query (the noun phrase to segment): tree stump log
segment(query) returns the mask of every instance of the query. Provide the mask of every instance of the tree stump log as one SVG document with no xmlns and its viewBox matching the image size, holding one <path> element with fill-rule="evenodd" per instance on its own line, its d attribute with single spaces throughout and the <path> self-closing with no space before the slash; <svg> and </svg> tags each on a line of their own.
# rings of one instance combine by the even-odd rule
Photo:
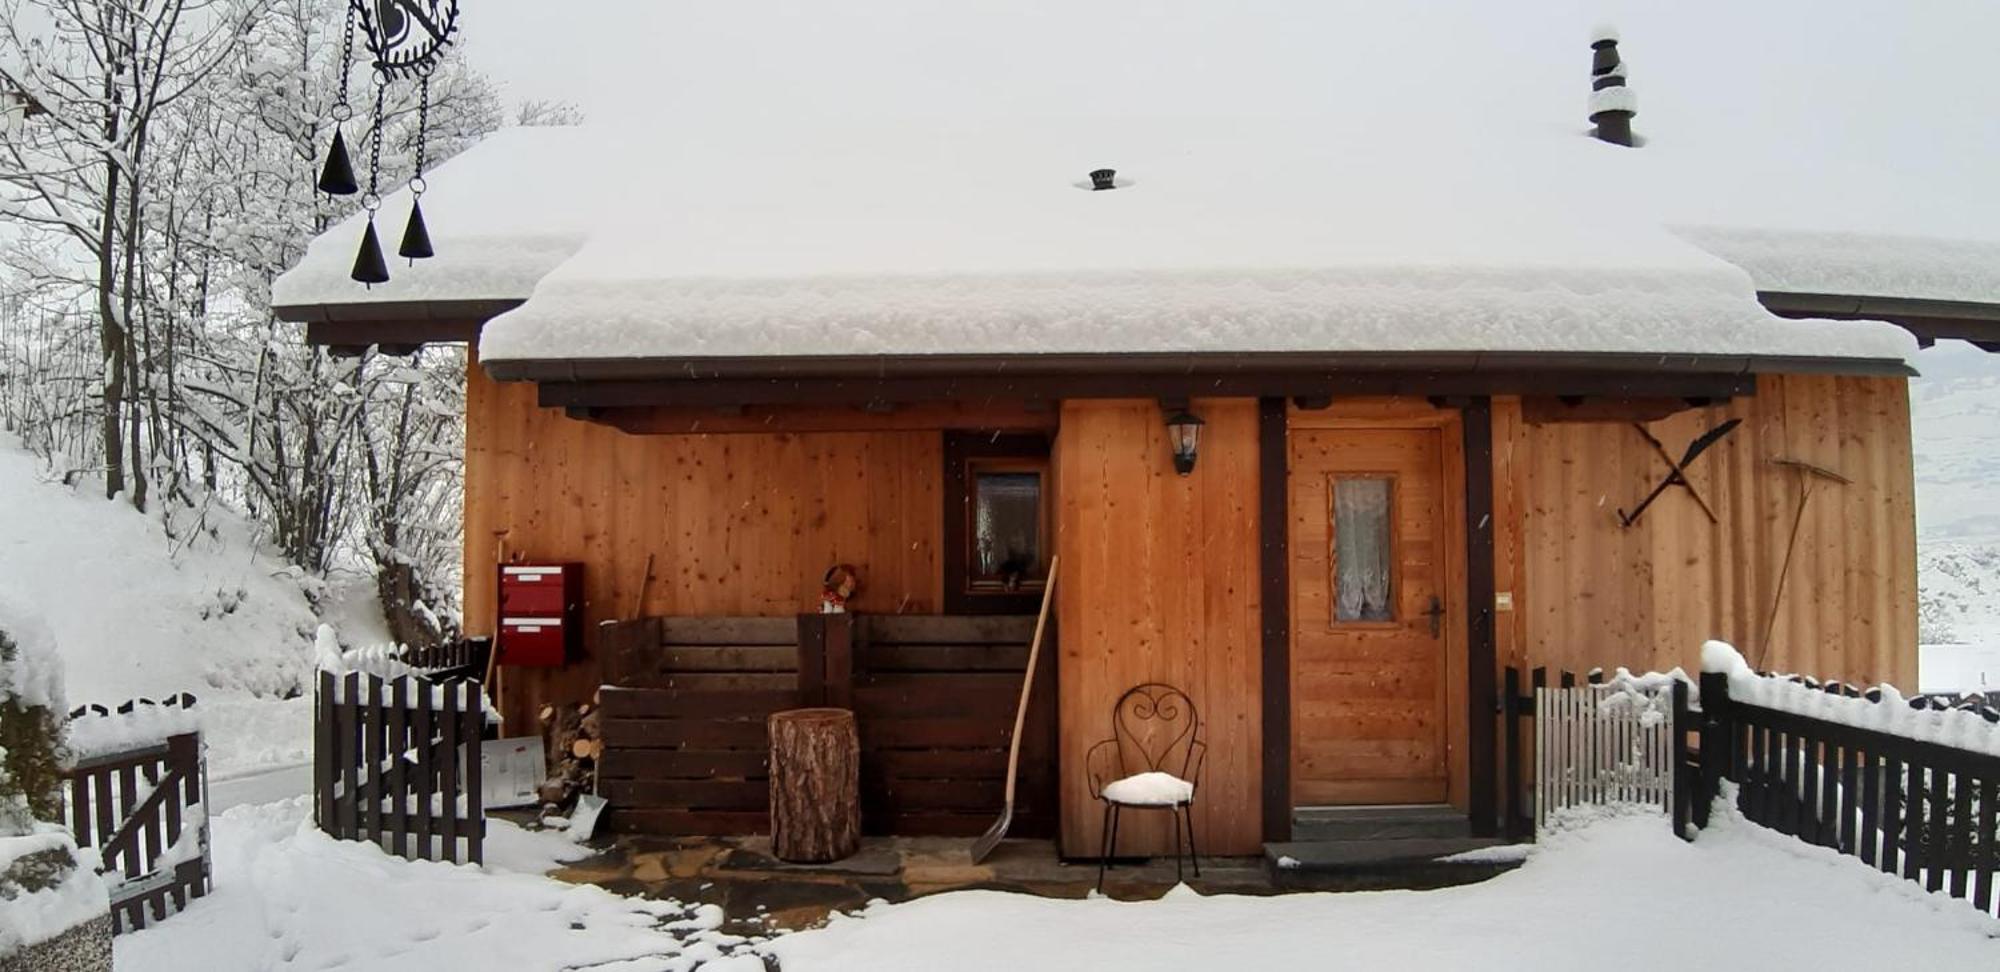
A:
<svg viewBox="0 0 2000 972">
<path fill-rule="evenodd" d="M 859 773 L 859 743 L 854 713 L 847 709 L 809 708 L 775 712 L 768 719 L 770 747 L 770 814 L 773 854 L 780 860 L 803 863 L 823 863 L 842 859 L 858 851 L 860 840 Z"/>
</svg>

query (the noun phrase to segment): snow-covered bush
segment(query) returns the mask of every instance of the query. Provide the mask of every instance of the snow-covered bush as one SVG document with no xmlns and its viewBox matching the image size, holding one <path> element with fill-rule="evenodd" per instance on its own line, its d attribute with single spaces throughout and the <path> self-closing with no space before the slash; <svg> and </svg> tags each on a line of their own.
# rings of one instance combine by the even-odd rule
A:
<svg viewBox="0 0 2000 972">
<path fill-rule="evenodd" d="M 63 757 L 60 722 L 64 708 L 60 664 L 45 628 L 31 616 L 0 601 L 0 838 L 30 833 L 34 821 L 56 819 L 60 814 L 60 774 Z"/>
<path fill-rule="evenodd" d="M 0 598 L 0 968 L 15 954 L 66 937 L 87 924 L 71 940 L 45 947 L 69 956 L 106 954 L 108 892 L 88 853 L 80 851 L 61 824 L 60 775 L 64 758 L 61 665 L 51 638 L 38 619 Z M 26 957 L 34 962 L 54 957 L 37 952 Z"/>
</svg>

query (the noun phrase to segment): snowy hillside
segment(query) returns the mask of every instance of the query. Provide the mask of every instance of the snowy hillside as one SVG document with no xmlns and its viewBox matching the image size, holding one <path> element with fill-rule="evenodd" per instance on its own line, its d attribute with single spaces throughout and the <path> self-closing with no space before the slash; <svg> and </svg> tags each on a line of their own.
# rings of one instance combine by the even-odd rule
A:
<svg viewBox="0 0 2000 972">
<path fill-rule="evenodd" d="M 2000 355 L 1990 355 L 1964 343 L 1948 342 L 1920 353 L 1915 363 L 1924 376 L 1912 382 L 1913 435 L 1918 487 L 1920 638 L 1924 644 L 1920 674 L 1921 691 L 1960 691 L 2000 687 Z"/>
<path fill-rule="evenodd" d="M 129 698 L 187 691 L 198 696 L 208 734 L 211 777 L 224 778 L 267 766 L 294 764 L 309 760 L 311 639 L 318 622 L 297 571 L 255 552 L 242 522 L 220 509 L 209 514 L 216 532 L 177 549 L 157 522 L 125 505 L 67 488 L 9 439 L 0 442 L 0 591 L 41 616 L 65 661 L 66 694 L 71 704 L 116 704 Z"/>
</svg>

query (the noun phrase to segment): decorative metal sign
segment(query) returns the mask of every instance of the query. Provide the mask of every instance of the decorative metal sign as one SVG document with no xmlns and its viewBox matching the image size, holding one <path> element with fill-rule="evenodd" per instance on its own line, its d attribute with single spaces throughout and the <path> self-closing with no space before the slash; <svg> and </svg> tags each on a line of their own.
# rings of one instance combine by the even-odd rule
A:
<svg viewBox="0 0 2000 972">
<path fill-rule="evenodd" d="M 360 202 L 370 216 L 350 277 L 367 285 L 388 281 L 389 273 L 373 220 L 380 205 L 381 149 L 390 84 L 415 78 L 418 85 L 418 122 L 413 173 L 409 183 L 413 204 L 398 253 L 412 261 L 435 255 L 419 202 L 428 185 L 424 179 L 428 130 L 429 81 L 457 32 L 458 0 L 349 0 L 342 43 L 339 91 L 332 112 L 336 130 L 317 187 L 332 195 L 352 195 L 360 191 L 341 127 L 354 116 L 348 95 L 355 29 L 360 26 L 375 80 L 375 101 L 367 137 L 369 170 L 367 190 Z"/>
</svg>

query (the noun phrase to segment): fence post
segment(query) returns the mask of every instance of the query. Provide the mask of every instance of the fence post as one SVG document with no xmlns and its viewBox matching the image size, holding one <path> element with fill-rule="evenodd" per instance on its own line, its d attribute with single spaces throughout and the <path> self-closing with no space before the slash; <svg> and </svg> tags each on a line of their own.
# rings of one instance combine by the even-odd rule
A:
<svg viewBox="0 0 2000 972">
<path fill-rule="evenodd" d="M 815 613 L 797 615 L 796 680 L 798 697 L 796 704 L 800 707 L 819 707 L 828 705 L 826 677 L 827 644 L 830 615 Z"/>
<path fill-rule="evenodd" d="M 824 646 L 824 677 L 825 705 L 837 708 L 853 708 L 854 654 L 854 615 L 846 613 L 827 616 Z"/>
<path fill-rule="evenodd" d="M 1704 672 L 1700 677 L 1700 693 L 1702 709 L 1700 728 L 1700 782 L 1692 812 L 1694 826 L 1705 828 L 1709 822 L 1711 805 L 1720 793 L 1720 782 L 1725 778 L 1737 780 L 1739 776 L 1735 765 L 1737 738 L 1730 706 L 1727 674 Z"/>
<path fill-rule="evenodd" d="M 1685 681 L 1674 679 L 1672 683 L 1672 707 L 1670 772 L 1673 789 L 1673 827 L 1675 834 L 1685 840 L 1692 840 L 1691 826 L 1693 821 L 1692 808 L 1697 801 L 1692 791 L 1696 782 L 1689 766 L 1688 733 L 1692 730 L 1688 686 Z"/>
<path fill-rule="evenodd" d="M 1505 834 L 1511 839 L 1522 837 L 1522 821 L 1523 788 L 1521 776 L 1520 729 L 1520 671 L 1511 665 L 1504 669 L 1501 703 L 1504 756 L 1502 770 L 1505 781 Z"/>
</svg>

